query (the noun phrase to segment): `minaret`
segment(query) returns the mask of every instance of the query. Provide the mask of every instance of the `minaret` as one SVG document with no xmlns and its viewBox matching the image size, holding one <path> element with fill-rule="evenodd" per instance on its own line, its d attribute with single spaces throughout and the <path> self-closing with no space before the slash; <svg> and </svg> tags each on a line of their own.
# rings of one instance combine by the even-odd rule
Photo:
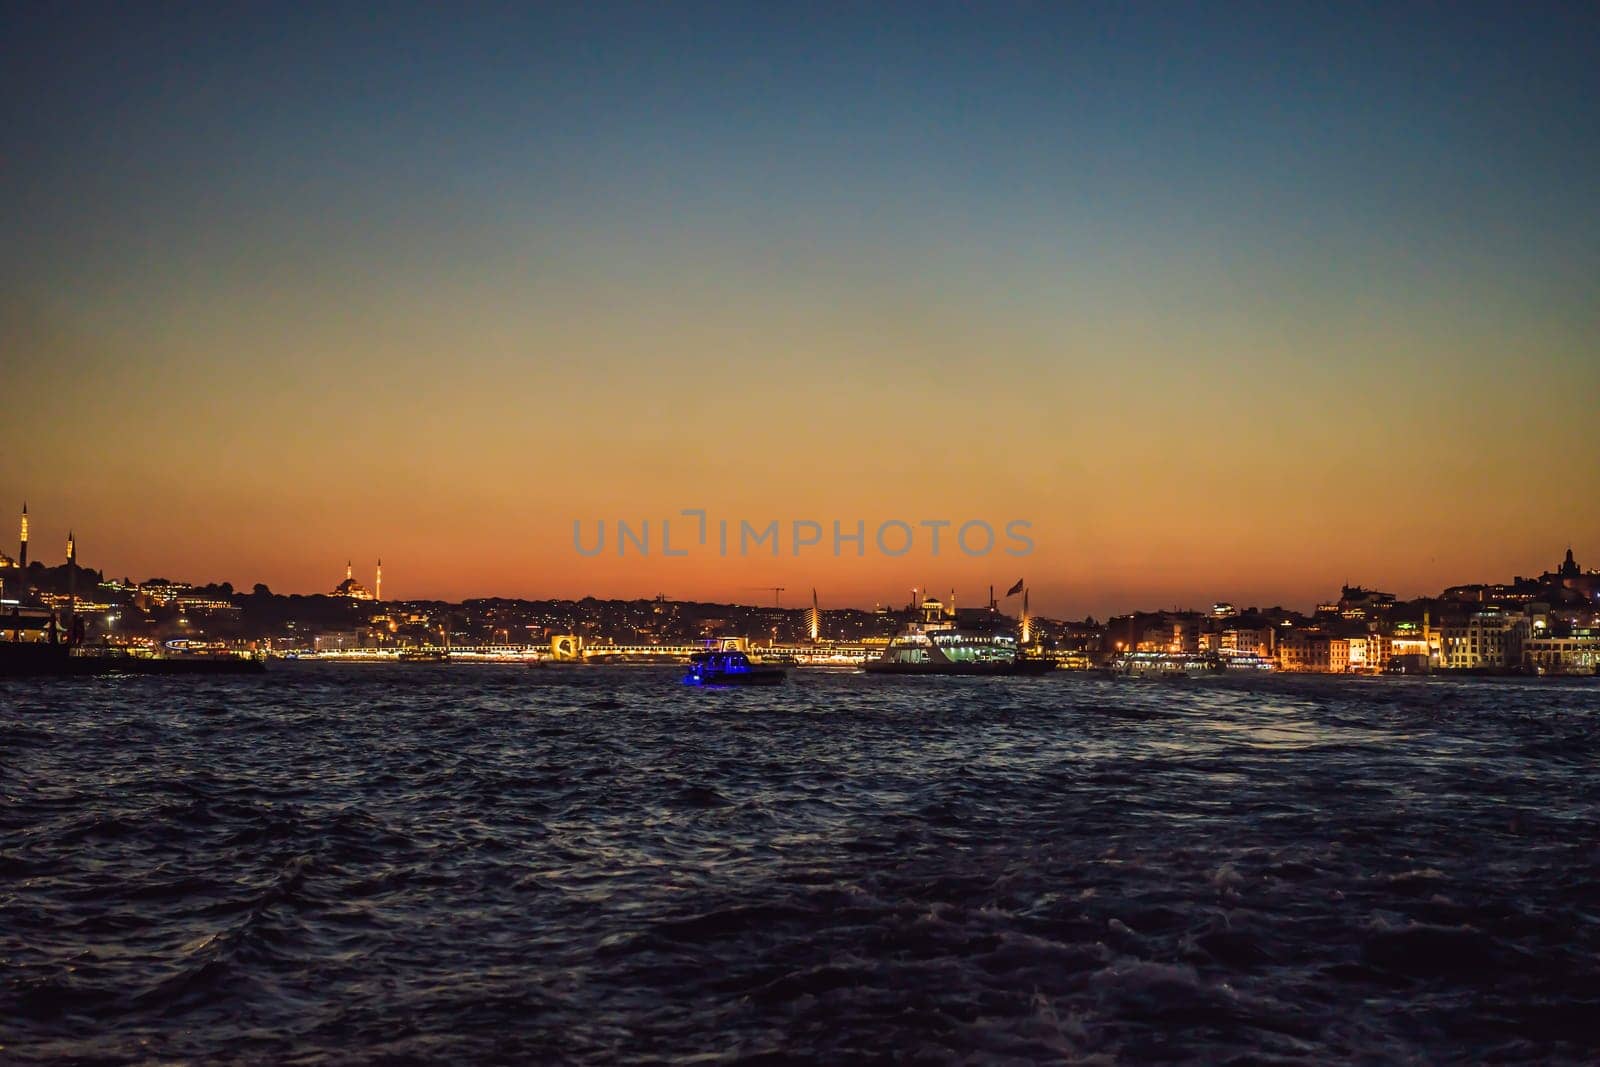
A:
<svg viewBox="0 0 1600 1067">
<path fill-rule="evenodd" d="M 26 600 L 28 581 L 28 555 L 29 527 L 27 506 L 25 501 L 22 506 L 18 565 L 20 570 L 21 579 L 19 599 Z"/>
<path fill-rule="evenodd" d="M 346 581 L 353 580 L 353 560 L 347 560 L 347 570 Z"/>
<path fill-rule="evenodd" d="M 1023 594 L 1023 601 L 1021 623 L 1021 645 L 1028 645 L 1031 641 L 1031 622 L 1028 603 L 1028 591 L 1025 587 Z"/>
<path fill-rule="evenodd" d="M 66 620 L 66 631 L 70 642 L 73 633 L 75 610 L 75 584 L 76 562 L 75 539 L 73 533 L 69 530 L 66 546 L 66 559 L 68 571 L 68 600 Z"/>
<path fill-rule="evenodd" d="M 382 571 L 381 557 L 377 558 L 374 592 L 374 601 L 381 601 L 381 593 Z"/>
</svg>

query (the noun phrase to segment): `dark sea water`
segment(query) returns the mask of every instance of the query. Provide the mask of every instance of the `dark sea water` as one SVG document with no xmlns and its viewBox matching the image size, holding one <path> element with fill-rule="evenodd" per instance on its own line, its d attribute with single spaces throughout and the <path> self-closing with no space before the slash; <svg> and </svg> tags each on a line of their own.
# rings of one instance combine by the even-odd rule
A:
<svg viewBox="0 0 1600 1067">
<path fill-rule="evenodd" d="M 1593 683 L 1247 678 L 1170 683 L 1084 679 L 895 679 L 801 671 L 779 690 L 712 692 L 681 687 L 671 669 L 290 666 L 260 678 L 0 681 L 0 1060 L 109 1062 L 813 1061 L 1582 1062 L 1600 1058 L 1600 688 Z"/>
</svg>

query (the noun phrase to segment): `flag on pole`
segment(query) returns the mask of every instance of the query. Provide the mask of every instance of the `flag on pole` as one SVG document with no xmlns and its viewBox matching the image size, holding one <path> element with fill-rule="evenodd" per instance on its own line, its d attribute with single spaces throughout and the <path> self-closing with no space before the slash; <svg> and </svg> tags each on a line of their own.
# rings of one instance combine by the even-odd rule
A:
<svg viewBox="0 0 1600 1067">
<path fill-rule="evenodd" d="M 1024 580 L 1019 578 L 1015 584 L 1008 590 L 1005 596 L 1009 597 L 1017 594 L 1024 589 Z"/>
</svg>

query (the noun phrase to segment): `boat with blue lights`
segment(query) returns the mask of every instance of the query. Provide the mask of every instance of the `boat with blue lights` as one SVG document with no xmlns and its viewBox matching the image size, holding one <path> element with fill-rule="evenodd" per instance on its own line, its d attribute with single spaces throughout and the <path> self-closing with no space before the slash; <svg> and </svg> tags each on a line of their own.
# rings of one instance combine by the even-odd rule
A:
<svg viewBox="0 0 1600 1067">
<path fill-rule="evenodd" d="M 781 684 L 785 679 L 787 671 L 782 667 L 752 662 L 746 653 L 736 650 L 721 650 L 695 653 L 690 657 L 689 669 L 683 679 L 686 684 L 708 686 L 744 686 Z"/>
</svg>

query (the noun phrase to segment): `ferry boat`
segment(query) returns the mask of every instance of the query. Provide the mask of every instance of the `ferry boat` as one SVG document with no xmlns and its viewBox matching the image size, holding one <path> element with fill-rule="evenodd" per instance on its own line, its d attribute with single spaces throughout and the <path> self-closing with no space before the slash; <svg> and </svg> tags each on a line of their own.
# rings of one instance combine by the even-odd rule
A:
<svg viewBox="0 0 1600 1067">
<path fill-rule="evenodd" d="M 217 674 L 260 673 L 265 667 L 256 656 L 225 651 L 186 652 L 163 655 L 134 652 L 121 648 L 84 645 L 81 615 L 70 625 L 62 625 L 54 610 L 11 603 L 0 614 L 0 677 L 89 676 L 120 674 Z"/>
<path fill-rule="evenodd" d="M 999 630 L 962 628 L 937 599 L 924 598 L 920 606 L 921 618 L 889 641 L 880 658 L 863 663 L 865 672 L 882 674 L 1009 675 L 1039 673 L 1055 669 L 1054 661 L 1022 656 L 1015 635 Z"/>
<path fill-rule="evenodd" d="M 784 668 L 766 664 L 753 663 L 745 652 L 734 650 L 721 650 L 695 653 L 690 656 L 689 670 L 684 677 L 685 684 L 709 686 L 743 686 L 780 684 L 785 680 L 787 672 Z"/>
<path fill-rule="evenodd" d="M 1226 665 L 1221 658 L 1213 654 L 1193 654 L 1137 651 L 1120 654 L 1112 660 L 1108 672 L 1114 675 L 1141 677 L 1172 678 L 1203 677 L 1226 670 Z"/>
</svg>

